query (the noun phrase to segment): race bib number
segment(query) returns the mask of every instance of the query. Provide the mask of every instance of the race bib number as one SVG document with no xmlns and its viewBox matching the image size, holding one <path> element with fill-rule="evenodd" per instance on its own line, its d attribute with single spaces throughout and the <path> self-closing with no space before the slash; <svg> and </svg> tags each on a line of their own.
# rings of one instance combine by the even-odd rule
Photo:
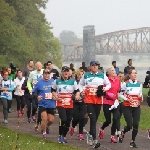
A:
<svg viewBox="0 0 150 150">
<path fill-rule="evenodd" d="M 131 105 L 129 106 L 134 107 L 138 107 L 139 105 L 138 101 L 132 101 Z"/>
<path fill-rule="evenodd" d="M 64 98 L 62 101 L 62 105 L 69 106 L 67 105 L 71 105 L 70 104 L 71 99 L 69 98 Z"/>
<path fill-rule="evenodd" d="M 95 88 L 89 88 L 89 95 L 96 95 L 97 89 Z"/>
<path fill-rule="evenodd" d="M 45 99 L 52 99 L 52 93 L 45 93 Z"/>
</svg>

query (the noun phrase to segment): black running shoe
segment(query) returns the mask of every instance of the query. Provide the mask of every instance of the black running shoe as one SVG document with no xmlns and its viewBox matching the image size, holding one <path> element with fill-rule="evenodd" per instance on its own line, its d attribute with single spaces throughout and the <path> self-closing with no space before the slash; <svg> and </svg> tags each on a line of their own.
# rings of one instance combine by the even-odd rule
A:
<svg viewBox="0 0 150 150">
<path fill-rule="evenodd" d="M 98 140 L 94 140 L 93 143 L 93 148 L 97 148 L 100 147 L 101 144 L 100 143 Z"/>
<path fill-rule="evenodd" d="M 119 137 L 119 143 L 122 143 L 124 138 L 124 133 L 122 131 L 121 134 Z"/>
<path fill-rule="evenodd" d="M 130 147 L 134 148 L 138 148 L 138 146 L 134 143 L 136 142 L 131 142 L 130 145 Z"/>
</svg>

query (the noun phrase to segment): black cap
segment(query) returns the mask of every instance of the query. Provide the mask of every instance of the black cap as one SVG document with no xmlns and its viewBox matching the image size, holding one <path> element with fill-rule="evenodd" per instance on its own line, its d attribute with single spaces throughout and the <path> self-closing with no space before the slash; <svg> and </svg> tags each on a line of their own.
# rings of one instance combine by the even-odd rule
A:
<svg viewBox="0 0 150 150">
<path fill-rule="evenodd" d="M 69 72 L 70 68 L 67 66 L 63 66 L 62 69 L 62 71 L 68 70 Z"/>
<path fill-rule="evenodd" d="M 101 64 L 97 61 L 91 61 L 90 64 L 90 66 L 94 65 L 97 64 L 95 65 L 99 65 Z"/>
<path fill-rule="evenodd" d="M 49 73 L 50 75 L 50 70 L 46 69 L 44 69 L 43 71 L 43 75 L 45 73 Z"/>
</svg>

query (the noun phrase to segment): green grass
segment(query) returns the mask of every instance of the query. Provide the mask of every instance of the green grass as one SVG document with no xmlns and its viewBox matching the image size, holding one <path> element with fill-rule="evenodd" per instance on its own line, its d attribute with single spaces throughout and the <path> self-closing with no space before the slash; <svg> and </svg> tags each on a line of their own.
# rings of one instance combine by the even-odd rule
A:
<svg viewBox="0 0 150 150">
<path fill-rule="evenodd" d="M 149 90 L 148 88 L 143 88 L 143 91 L 142 92 L 144 97 L 146 97 Z"/>
<path fill-rule="evenodd" d="M 141 106 L 141 117 L 140 122 L 139 129 L 144 130 L 148 130 L 146 129 L 150 128 L 150 121 L 149 123 L 150 115 L 150 106 L 149 108 L 146 104 L 145 106 Z M 99 122 L 104 122 L 105 120 L 105 118 L 102 110 L 101 113 L 98 119 Z M 125 126 L 126 124 L 124 117 L 122 115 L 121 122 L 121 126 Z"/>
<path fill-rule="evenodd" d="M 32 136 L 32 135 L 25 134 L 16 132 L 4 127 L 0 126 L 0 150 L 81 150 L 77 148 L 76 148 L 63 144 L 55 143 L 48 140 L 44 140 L 40 138 Z"/>
</svg>

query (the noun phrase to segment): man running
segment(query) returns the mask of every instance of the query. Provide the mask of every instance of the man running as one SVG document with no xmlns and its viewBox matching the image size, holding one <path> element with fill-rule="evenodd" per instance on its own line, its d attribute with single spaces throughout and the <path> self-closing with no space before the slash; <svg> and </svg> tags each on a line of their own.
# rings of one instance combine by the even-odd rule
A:
<svg viewBox="0 0 150 150">
<path fill-rule="evenodd" d="M 50 78 L 50 71 L 47 69 L 46 68 L 43 72 L 43 79 L 39 80 L 32 91 L 34 96 L 37 97 L 38 101 L 39 112 L 41 113 L 41 119 L 42 119 L 41 123 L 43 135 L 43 138 L 46 138 L 49 133 L 49 126 L 53 123 L 54 119 L 55 110 L 56 106 L 56 101 L 52 99 L 51 87 L 53 82 L 54 82 L 54 79 L 52 78 Z"/>
<path fill-rule="evenodd" d="M 96 124 L 99 114 L 100 114 L 101 106 L 103 103 L 103 98 L 101 93 L 99 97 L 97 94 L 98 94 L 97 91 L 100 86 L 102 86 L 103 91 L 109 90 L 111 87 L 110 81 L 108 79 L 103 73 L 99 73 L 98 70 L 99 62 L 97 61 L 91 61 L 90 64 L 90 72 L 84 74 L 81 79 L 79 83 L 79 89 L 82 95 L 85 95 L 85 99 L 84 99 L 87 106 L 87 112 L 90 118 L 90 131 L 87 135 L 87 144 L 93 145 L 93 148 L 97 148 L 100 146 L 100 142 L 97 140 L 96 139 Z M 83 90 L 83 86 L 85 86 L 85 90 Z M 103 87 L 103 85 L 106 85 L 106 87 Z"/>
<path fill-rule="evenodd" d="M 37 82 L 43 77 L 43 73 L 42 64 L 41 62 L 37 62 L 35 65 L 36 70 L 35 70 L 31 72 L 30 72 L 27 83 L 27 86 L 30 94 L 32 94 L 32 90 Z M 37 125 L 35 126 L 35 130 L 38 130 L 38 125 L 40 124 L 41 120 L 40 112 L 38 111 L 39 114 L 38 115 Z M 36 102 L 36 106 L 37 104 L 37 100 L 35 97 L 34 101 Z M 35 120 L 35 116 L 33 116 L 32 119 Z"/>
<path fill-rule="evenodd" d="M 59 132 L 58 142 L 61 143 L 67 143 L 66 135 L 69 130 L 71 119 L 72 121 L 73 111 L 73 103 L 72 94 L 75 93 L 75 98 L 76 100 L 80 100 L 81 99 L 79 90 L 77 84 L 78 83 L 74 80 L 69 78 L 69 67 L 65 66 L 63 66 L 62 69 L 62 75 L 60 79 L 56 79 L 52 87 L 52 91 L 54 99 L 57 100 L 57 107 L 60 119 Z"/>
</svg>

